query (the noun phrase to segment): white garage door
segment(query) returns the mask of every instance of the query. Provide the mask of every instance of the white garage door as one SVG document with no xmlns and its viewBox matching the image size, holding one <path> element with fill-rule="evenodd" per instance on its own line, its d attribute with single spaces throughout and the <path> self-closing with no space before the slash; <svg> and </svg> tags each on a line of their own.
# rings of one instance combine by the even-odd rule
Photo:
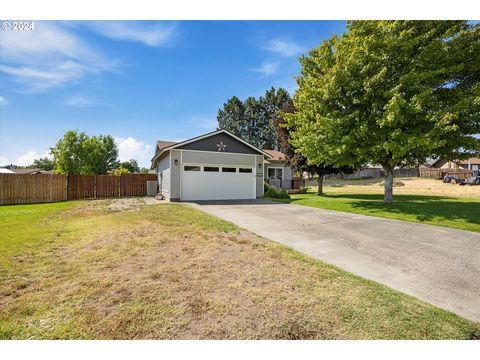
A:
<svg viewBox="0 0 480 360">
<path fill-rule="evenodd" d="M 256 195 L 255 185 L 256 181 L 254 169 L 250 167 L 237 167 L 209 165 L 201 166 L 190 166 L 182 165 L 181 184 L 181 200 L 187 201 L 190 200 L 214 200 L 249 199 L 255 199 Z"/>
</svg>

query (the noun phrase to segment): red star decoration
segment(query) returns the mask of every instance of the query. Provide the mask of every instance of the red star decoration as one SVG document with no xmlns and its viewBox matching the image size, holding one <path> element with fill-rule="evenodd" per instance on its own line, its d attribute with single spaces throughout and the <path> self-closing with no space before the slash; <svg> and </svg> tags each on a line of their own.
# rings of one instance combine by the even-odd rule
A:
<svg viewBox="0 0 480 360">
<path fill-rule="evenodd" d="M 224 151 L 225 153 L 225 147 L 226 149 L 227 145 L 225 145 L 224 146 L 223 141 L 221 141 L 220 144 L 217 144 L 218 150 L 219 151 Z"/>
</svg>

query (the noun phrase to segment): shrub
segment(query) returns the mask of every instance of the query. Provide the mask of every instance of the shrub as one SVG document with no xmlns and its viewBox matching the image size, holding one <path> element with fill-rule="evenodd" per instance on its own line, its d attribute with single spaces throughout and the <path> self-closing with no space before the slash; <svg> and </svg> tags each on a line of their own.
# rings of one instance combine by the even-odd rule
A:
<svg viewBox="0 0 480 360">
<path fill-rule="evenodd" d="M 266 183 L 264 185 L 264 197 L 271 198 L 287 199 L 291 196 L 288 194 L 286 190 L 276 188 L 271 186 Z"/>
</svg>

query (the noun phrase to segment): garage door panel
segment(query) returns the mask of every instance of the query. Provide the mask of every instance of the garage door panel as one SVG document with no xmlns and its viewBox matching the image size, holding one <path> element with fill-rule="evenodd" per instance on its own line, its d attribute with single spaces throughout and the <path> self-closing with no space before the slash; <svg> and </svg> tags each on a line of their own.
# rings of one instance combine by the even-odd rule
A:
<svg viewBox="0 0 480 360">
<path fill-rule="evenodd" d="M 238 170 L 234 173 L 194 171 L 186 171 L 182 170 L 182 186 L 181 200 L 221 200 L 244 199 L 255 199 L 255 177 L 254 173 L 239 173 Z"/>
</svg>

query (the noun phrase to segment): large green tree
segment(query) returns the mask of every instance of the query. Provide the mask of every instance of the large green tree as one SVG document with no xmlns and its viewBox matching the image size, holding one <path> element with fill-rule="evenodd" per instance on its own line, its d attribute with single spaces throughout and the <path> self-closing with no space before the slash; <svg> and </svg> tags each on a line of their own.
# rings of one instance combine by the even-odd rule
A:
<svg viewBox="0 0 480 360">
<path fill-rule="evenodd" d="M 119 162 L 116 167 L 118 168 L 122 168 L 127 169 L 129 173 L 138 173 L 140 172 L 140 168 L 138 164 L 138 161 L 134 159 L 131 159 L 128 161 Z"/>
<path fill-rule="evenodd" d="M 55 172 L 67 174 L 68 173 L 90 175 L 96 175 L 105 174 L 114 169 L 117 163 L 118 153 L 118 149 L 112 136 L 108 135 L 93 136 L 89 137 L 84 132 L 72 131 L 67 131 L 64 135 L 62 139 L 58 141 L 54 147 L 50 149 L 54 158 L 55 168 Z"/>
<path fill-rule="evenodd" d="M 32 165 L 31 166 L 32 168 L 36 168 L 41 169 L 47 171 L 53 170 L 55 167 L 54 160 L 47 157 L 43 157 L 43 158 L 36 159 L 34 160 Z"/>
<path fill-rule="evenodd" d="M 326 175 L 342 173 L 350 173 L 354 170 L 349 166 L 340 166 L 340 167 L 322 162 L 316 164 L 310 163 L 306 157 L 297 149 L 292 145 L 291 133 L 295 131 L 295 126 L 288 126 L 288 125 L 285 119 L 285 114 L 291 114 L 295 113 L 295 108 L 292 100 L 289 100 L 283 110 L 274 119 L 273 123 L 275 130 L 278 147 L 278 150 L 285 154 L 287 163 L 296 171 L 301 173 L 305 172 L 317 176 L 317 195 L 323 195 L 323 181 Z"/>
<path fill-rule="evenodd" d="M 285 115 L 292 129 L 292 144 L 314 164 L 348 165 L 381 164 L 385 173 L 384 202 L 391 203 L 393 199 L 393 171 L 396 166 L 417 165 L 429 157 L 444 156 L 451 158 L 465 158 L 480 151 L 480 140 L 471 135 L 480 133 L 480 27 L 463 21 L 350 21 L 347 26 L 347 32 L 341 36 L 334 36 L 301 58 L 301 73 L 297 80 L 299 88 L 294 97 L 295 113 Z"/>
<path fill-rule="evenodd" d="M 281 88 L 277 89 L 273 88 L 266 91 L 265 95 L 257 99 L 254 97 L 248 97 L 243 103 L 238 97 L 234 96 L 228 100 L 219 111 L 217 117 L 219 128 L 227 130 L 256 146 L 262 148 L 277 149 L 278 147 L 273 120 L 278 113 L 287 103 L 290 99 L 288 92 Z"/>
</svg>

